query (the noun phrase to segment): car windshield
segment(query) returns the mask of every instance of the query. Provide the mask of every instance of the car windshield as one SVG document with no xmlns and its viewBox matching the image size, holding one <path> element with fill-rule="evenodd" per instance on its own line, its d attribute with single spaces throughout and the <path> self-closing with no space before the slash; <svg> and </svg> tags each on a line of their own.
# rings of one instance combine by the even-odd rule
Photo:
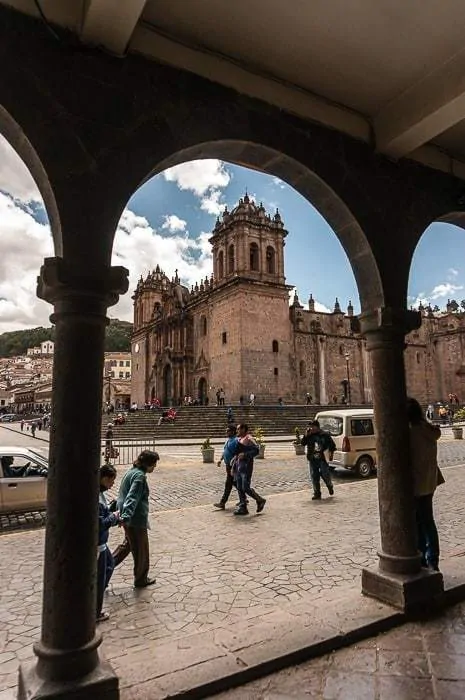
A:
<svg viewBox="0 0 465 700">
<path fill-rule="evenodd" d="M 319 417 L 320 428 L 325 431 L 330 433 L 333 436 L 337 436 L 342 435 L 343 429 L 343 419 L 339 416 L 334 416 L 326 415 Z"/>
<path fill-rule="evenodd" d="M 39 453 L 34 450 L 29 450 L 30 453 L 33 458 L 36 459 L 41 462 L 44 466 L 48 468 L 48 465 L 47 458 L 43 455 Z"/>
</svg>

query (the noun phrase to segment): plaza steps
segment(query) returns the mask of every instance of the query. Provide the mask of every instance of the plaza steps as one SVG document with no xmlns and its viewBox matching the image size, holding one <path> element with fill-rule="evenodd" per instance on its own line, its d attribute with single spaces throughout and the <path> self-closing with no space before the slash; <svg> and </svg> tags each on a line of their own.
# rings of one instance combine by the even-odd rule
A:
<svg viewBox="0 0 465 700">
<path fill-rule="evenodd" d="M 177 409 L 177 417 L 174 423 L 164 423 L 157 425 L 161 410 L 142 410 L 126 414 L 126 423 L 121 426 L 114 425 L 114 440 L 139 439 L 137 438 L 158 440 L 175 439 L 179 440 L 188 439 L 224 438 L 227 425 L 227 407 L 207 406 L 182 406 Z M 264 435 L 283 436 L 293 435 L 297 425 L 303 433 L 308 422 L 319 411 L 334 408 L 342 409 L 342 406 L 293 405 L 279 406 L 259 405 L 254 407 L 246 406 L 232 406 L 234 423 L 246 422 L 252 430 L 259 426 L 263 429 Z M 104 415 L 102 422 L 102 435 L 104 436 L 107 424 L 113 417 Z"/>
</svg>

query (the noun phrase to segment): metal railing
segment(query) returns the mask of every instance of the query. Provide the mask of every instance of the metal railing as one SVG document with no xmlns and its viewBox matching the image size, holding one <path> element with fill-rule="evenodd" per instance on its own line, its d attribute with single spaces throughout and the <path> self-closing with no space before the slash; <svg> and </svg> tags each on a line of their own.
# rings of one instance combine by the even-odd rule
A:
<svg viewBox="0 0 465 700">
<path fill-rule="evenodd" d="M 133 464 L 140 452 L 144 450 L 155 450 L 155 439 L 137 439 L 113 439 L 109 448 L 106 440 L 101 440 L 101 453 L 103 462 L 111 464 L 115 466 L 127 466 Z"/>
</svg>

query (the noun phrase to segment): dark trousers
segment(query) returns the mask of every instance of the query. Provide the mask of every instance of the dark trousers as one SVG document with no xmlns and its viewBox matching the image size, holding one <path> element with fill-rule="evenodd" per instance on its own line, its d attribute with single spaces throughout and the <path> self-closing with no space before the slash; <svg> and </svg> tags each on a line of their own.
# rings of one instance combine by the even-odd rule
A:
<svg viewBox="0 0 465 700">
<path fill-rule="evenodd" d="M 106 549 L 99 553 L 97 565 L 97 601 L 96 612 L 98 617 L 102 611 L 104 592 L 108 585 L 112 575 L 115 566 L 113 557 L 107 546 Z"/>
<path fill-rule="evenodd" d="M 113 553 L 114 563 L 115 567 L 119 565 L 128 555 L 131 551 L 134 561 L 134 584 L 137 586 L 143 584 L 147 580 L 149 569 L 149 548 L 148 533 L 146 528 L 136 528 L 124 525 L 125 537 L 123 543 L 118 546 Z"/>
<path fill-rule="evenodd" d="M 231 471 L 231 467 L 227 465 L 226 470 L 226 478 L 224 487 L 224 491 L 223 495 L 221 499 L 221 503 L 226 504 L 228 500 L 232 490 L 234 484 L 234 480 Z"/>
<path fill-rule="evenodd" d="M 322 478 L 328 489 L 332 488 L 332 483 L 329 466 L 326 460 L 311 458 L 309 461 L 310 478 L 312 483 L 314 494 L 317 496 L 321 495 L 320 477 Z"/>
<path fill-rule="evenodd" d="M 439 540 L 438 533 L 434 518 L 433 509 L 433 494 L 428 495 L 415 498 L 418 547 L 422 555 L 422 565 L 427 566 L 438 567 L 440 550 L 439 549 Z"/>
<path fill-rule="evenodd" d="M 236 486 L 239 494 L 240 508 L 247 508 L 247 496 L 249 496 L 258 503 L 264 500 L 251 486 L 251 481 L 253 473 L 253 462 L 252 464 L 242 465 L 239 466 L 235 477 Z"/>
</svg>

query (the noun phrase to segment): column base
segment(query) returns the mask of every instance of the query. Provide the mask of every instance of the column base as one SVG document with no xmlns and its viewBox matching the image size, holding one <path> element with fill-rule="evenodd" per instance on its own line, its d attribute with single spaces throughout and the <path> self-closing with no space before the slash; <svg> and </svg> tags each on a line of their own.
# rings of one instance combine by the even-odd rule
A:
<svg viewBox="0 0 465 700">
<path fill-rule="evenodd" d="M 398 574 L 377 570 L 362 569 L 362 594 L 376 598 L 397 608 L 408 614 L 417 614 L 423 612 L 428 612 L 433 608 L 441 604 L 444 592 L 444 585 L 442 573 L 423 569 L 417 574 Z"/>
<path fill-rule="evenodd" d="M 19 670 L 18 689 L 17 700 L 119 700 L 119 685 L 118 678 L 108 662 L 100 662 L 94 670 L 81 678 L 71 681 L 52 681 L 41 678 L 37 673 L 37 662 L 30 662 L 25 664 L 21 664 Z"/>
</svg>

